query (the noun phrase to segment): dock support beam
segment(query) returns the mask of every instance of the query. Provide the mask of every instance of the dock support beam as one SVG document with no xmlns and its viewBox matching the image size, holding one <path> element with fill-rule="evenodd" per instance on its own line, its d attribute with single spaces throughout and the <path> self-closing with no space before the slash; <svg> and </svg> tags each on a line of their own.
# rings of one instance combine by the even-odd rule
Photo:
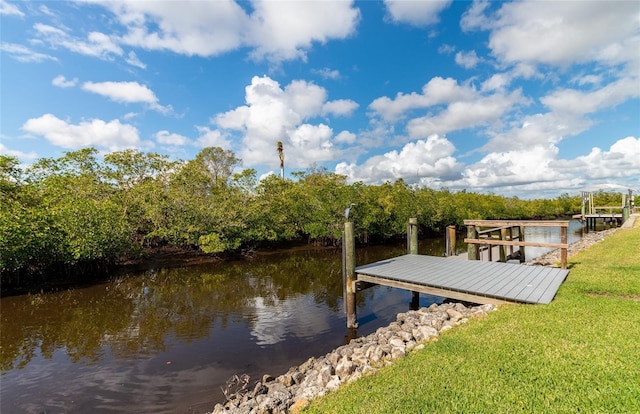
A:
<svg viewBox="0 0 640 414">
<path fill-rule="evenodd" d="M 358 326 L 356 310 L 356 290 L 355 259 L 355 242 L 353 222 L 345 222 L 343 241 L 344 251 L 344 257 L 343 259 L 345 263 L 344 267 L 345 275 L 345 309 L 347 317 L 347 328 L 357 328 Z"/>
<path fill-rule="evenodd" d="M 417 218 L 409 218 L 409 224 L 407 228 L 407 237 L 408 245 L 407 250 L 408 254 L 418 255 L 418 222 Z M 411 292 L 412 297 L 410 307 L 413 310 L 417 310 L 419 307 L 419 292 L 415 291 Z"/>
</svg>

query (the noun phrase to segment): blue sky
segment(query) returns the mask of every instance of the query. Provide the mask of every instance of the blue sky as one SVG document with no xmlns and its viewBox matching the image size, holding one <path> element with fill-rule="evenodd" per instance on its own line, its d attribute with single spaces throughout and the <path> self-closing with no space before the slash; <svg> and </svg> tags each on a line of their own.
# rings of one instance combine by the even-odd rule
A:
<svg viewBox="0 0 640 414">
<path fill-rule="evenodd" d="M 1 0 L 1 120 L 0 153 L 18 157 L 25 166 L 42 157 L 58 157 L 69 151 L 94 146 L 103 153 L 130 148 L 170 155 L 173 159 L 191 159 L 207 145 L 233 150 L 247 168 L 255 168 L 260 176 L 279 170 L 276 141 L 284 143 L 286 173 L 319 166 L 347 176 L 350 182 L 380 183 L 401 178 L 410 183 L 431 187 L 531 197 L 549 197 L 591 189 L 640 190 L 640 3 L 633 1 L 531 1 L 507 2 L 467 1 L 200 1 L 138 1 L 18 2 Z"/>
</svg>

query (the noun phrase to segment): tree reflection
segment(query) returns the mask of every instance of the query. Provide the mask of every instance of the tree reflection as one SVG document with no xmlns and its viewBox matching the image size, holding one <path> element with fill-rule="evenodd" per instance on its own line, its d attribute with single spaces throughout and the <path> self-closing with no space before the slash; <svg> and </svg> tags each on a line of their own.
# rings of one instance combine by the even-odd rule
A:
<svg viewBox="0 0 640 414">
<path fill-rule="evenodd" d="M 342 280 L 340 255 L 337 250 L 297 250 L 283 254 L 259 256 L 254 259 L 177 268 L 162 268 L 116 277 L 108 283 L 87 288 L 47 294 L 17 296 L 2 298 L 2 319 L 0 359 L 2 371 L 24 368 L 38 354 L 50 360 L 56 351 L 63 350 L 74 363 L 93 364 L 107 353 L 119 359 L 147 358 L 168 348 L 168 338 L 176 338 L 183 343 L 210 336 L 213 328 L 225 329 L 232 323 L 246 324 L 248 329 L 256 319 L 258 297 L 262 307 L 275 305 L 295 296 L 308 295 L 315 303 L 326 307 L 332 312 L 340 312 L 342 308 Z M 398 251 L 383 250 L 381 254 L 388 256 L 397 255 Z M 364 294 L 359 297 L 359 302 L 366 299 Z"/>
</svg>

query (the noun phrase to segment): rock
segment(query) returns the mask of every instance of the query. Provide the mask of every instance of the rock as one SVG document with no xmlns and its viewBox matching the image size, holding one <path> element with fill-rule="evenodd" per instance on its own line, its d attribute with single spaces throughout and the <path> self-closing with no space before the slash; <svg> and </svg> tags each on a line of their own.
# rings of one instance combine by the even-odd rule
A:
<svg viewBox="0 0 640 414">
<path fill-rule="evenodd" d="M 317 385 L 323 388 L 325 388 L 327 383 L 331 380 L 331 377 L 335 374 L 333 366 L 329 365 L 325 365 L 318 371 Z"/>
<path fill-rule="evenodd" d="M 412 331 L 413 336 L 417 342 L 422 342 L 427 340 L 432 337 L 437 336 L 439 334 L 437 329 L 433 327 L 429 326 L 420 326 L 420 327 Z"/>
<path fill-rule="evenodd" d="M 268 388 L 263 384 L 264 383 L 258 382 L 255 386 L 251 394 L 252 397 L 255 398 L 259 395 L 265 394 L 268 392 Z"/>
<path fill-rule="evenodd" d="M 345 379 L 355 371 L 358 366 L 346 357 L 344 357 L 336 364 L 335 371 L 336 375 L 343 379 Z"/>
<path fill-rule="evenodd" d="M 310 403 L 310 401 L 304 398 L 300 398 L 302 399 L 298 399 L 289 409 L 290 414 L 299 414 L 301 413 L 309 407 Z"/>
<path fill-rule="evenodd" d="M 398 347 L 394 347 L 391 352 L 391 359 L 393 360 L 397 359 L 406 355 L 406 350 L 404 347 L 400 348 Z"/>
<path fill-rule="evenodd" d="M 434 304 L 426 308 L 399 314 L 395 321 L 365 337 L 359 337 L 321 357 L 309 359 L 297 367 L 293 367 L 276 379 L 270 375 L 264 375 L 261 382 L 257 382 L 252 391 L 233 396 L 225 404 L 215 404 L 212 414 L 261 414 L 302 413 L 309 405 L 311 400 L 339 388 L 340 384 L 354 381 L 363 376 L 373 374 L 380 368 L 405 355 L 412 350 L 419 350 L 425 347 L 424 342 L 457 325 L 467 322 L 470 317 L 481 317 L 496 308 L 490 305 L 485 305 L 469 308 L 460 303 L 448 303 L 439 305 Z"/>
<path fill-rule="evenodd" d="M 334 391 L 338 389 L 341 383 L 340 378 L 338 375 L 333 375 L 330 379 L 330 380 L 326 385 L 324 388 L 328 391 Z"/>
<path fill-rule="evenodd" d="M 452 308 L 450 308 L 446 310 L 447 315 L 448 314 L 451 321 L 455 322 L 463 318 L 463 314 L 460 312 Z"/>
<path fill-rule="evenodd" d="M 393 348 L 400 348 L 404 349 L 405 348 L 405 344 L 403 340 L 402 339 L 398 337 L 394 337 L 389 341 L 389 345 Z"/>
</svg>

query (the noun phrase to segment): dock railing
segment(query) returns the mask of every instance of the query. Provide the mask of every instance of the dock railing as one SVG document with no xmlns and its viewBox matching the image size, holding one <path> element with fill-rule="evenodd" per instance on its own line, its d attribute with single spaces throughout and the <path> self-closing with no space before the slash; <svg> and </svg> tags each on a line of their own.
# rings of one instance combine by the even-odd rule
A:
<svg viewBox="0 0 640 414">
<path fill-rule="evenodd" d="M 523 262 L 525 257 L 524 251 L 524 247 L 528 246 L 533 247 L 547 247 L 561 249 L 561 265 L 562 269 L 567 269 L 567 251 L 568 247 L 567 238 L 567 230 L 569 225 L 569 221 L 553 221 L 547 220 L 543 221 L 529 220 L 464 220 L 464 223 L 467 227 L 467 236 L 464 240 L 468 245 L 468 256 L 469 260 L 480 260 L 480 249 L 484 246 L 488 246 L 490 261 L 493 246 L 500 246 L 500 261 L 506 261 L 507 255 L 507 246 L 513 255 L 513 247 L 517 245 L 520 249 L 520 257 Z M 524 240 L 524 227 L 560 227 L 560 243 L 530 242 Z"/>
</svg>

